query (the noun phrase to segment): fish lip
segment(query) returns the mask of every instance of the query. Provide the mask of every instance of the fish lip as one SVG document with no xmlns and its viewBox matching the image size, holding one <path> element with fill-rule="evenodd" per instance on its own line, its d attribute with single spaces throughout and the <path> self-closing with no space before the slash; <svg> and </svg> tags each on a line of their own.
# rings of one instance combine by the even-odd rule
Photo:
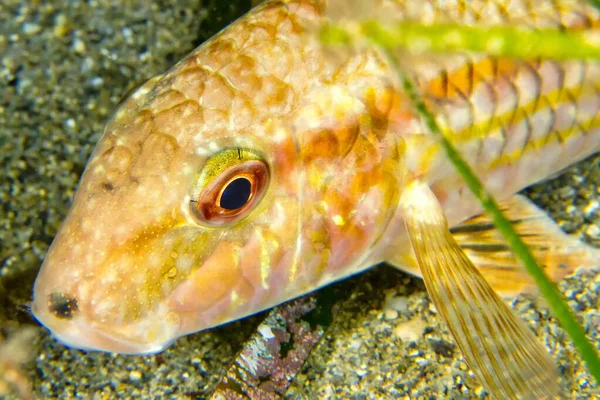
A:
<svg viewBox="0 0 600 400">
<path fill-rule="evenodd" d="M 162 351 L 171 344 L 174 340 L 152 343 L 134 342 L 136 341 L 119 338 L 102 331 L 91 326 L 82 328 L 77 324 L 71 324 L 68 329 L 59 332 L 48 328 L 53 336 L 64 345 L 86 351 L 108 352 L 126 355 L 141 355 L 154 354 Z"/>
<path fill-rule="evenodd" d="M 134 339 L 126 339 L 107 332 L 101 329 L 95 324 L 81 318 L 65 321 L 59 320 L 44 312 L 42 313 L 34 301 L 31 311 L 34 317 L 39 323 L 49 331 L 51 335 L 64 345 L 68 347 L 86 351 L 90 351 L 116 353 L 126 355 L 146 355 L 158 353 L 170 346 L 178 337 L 160 341 L 160 340 L 152 342 L 144 342 L 140 336 L 139 342 Z"/>
</svg>

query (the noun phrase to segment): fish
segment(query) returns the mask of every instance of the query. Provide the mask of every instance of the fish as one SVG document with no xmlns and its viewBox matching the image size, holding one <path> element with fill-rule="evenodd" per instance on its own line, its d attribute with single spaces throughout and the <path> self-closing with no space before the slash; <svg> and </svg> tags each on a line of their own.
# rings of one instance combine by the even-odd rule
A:
<svg viewBox="0 0 600 400">
<path fill-rule="evenodd" d="M 139 86 L 115 111 L 87 164 L 70 211 L 49 249 L 33 288 L 32 314 L 63 344 L 79 349 L 127 354 L 150 354 L 162 351 L 180 337 L 251 315 L 382 263 L 422 277 L 431 298 L 477 377 L 497 398 L 551 398 L 559 393 L 558 372 L 548 352 L 502 299 L 535 290 L 535 286 L 460 177 L 408 97 L 387 55 L 375 46 L 335 48 L 324 44 L 319 35 L 319 26 L 358 15 L 424 24 L 451 23 L 478 26 L 511 26 L 579 31 L 599 27 L 600 13 L 585 1 L 460 0 L 438 1 L 389 0 L 349 3 L 337 0 L 273 0 L 262 3 L 186 56 L 170 69 Z M 403 73 L 410 77 L 445 133 L 499 204 L 551 279 L 557 281 L 578 269 L 600 266 L 599 251 L 564 233 L 550 217 L 518 192 L 600 151 L 600 63 L 590 60 L 519 59 L 468 53 L 408 53 L 395 51 Z"/>
</svg>

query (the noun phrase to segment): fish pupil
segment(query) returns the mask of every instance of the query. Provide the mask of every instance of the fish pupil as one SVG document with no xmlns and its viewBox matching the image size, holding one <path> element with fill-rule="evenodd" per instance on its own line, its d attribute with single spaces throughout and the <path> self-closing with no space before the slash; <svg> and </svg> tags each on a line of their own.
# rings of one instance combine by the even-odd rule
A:
<svg viewBox="0 0 600 400">
<path fill-rule="evenodd" d="M 250 198 L 252 186 L 250 181 L 245 178 L 237 178 L 229 183 L 222 193 L 219 204 L 221 208 L 229 210 L 235 210 L 245 205 Z"/>
</svg>

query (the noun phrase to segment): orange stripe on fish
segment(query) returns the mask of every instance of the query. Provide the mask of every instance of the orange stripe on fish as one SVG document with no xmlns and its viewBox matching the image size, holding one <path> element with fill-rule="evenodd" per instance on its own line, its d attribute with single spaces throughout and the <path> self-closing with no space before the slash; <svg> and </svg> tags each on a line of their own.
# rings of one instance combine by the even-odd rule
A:
<svg viewBox="0 0 600 400">
<path fill-rule="evenodd" d="M 425 96 L 429 95 L 440 98 L 449 99 L 453 99 L 459 97 L 463 98 L 471 95 L 475 87 L 484 82 L 493 85 L 494 80 L 500 77 L 510 79 L 515 76 L 520 66 L 517 62 L 508 58 L 485 58 L 473 62 L 468 60 L 461 67 L 453 71 L 442 70 L 438 78 L 429 81 L 425 90 Z"/>
</svg>

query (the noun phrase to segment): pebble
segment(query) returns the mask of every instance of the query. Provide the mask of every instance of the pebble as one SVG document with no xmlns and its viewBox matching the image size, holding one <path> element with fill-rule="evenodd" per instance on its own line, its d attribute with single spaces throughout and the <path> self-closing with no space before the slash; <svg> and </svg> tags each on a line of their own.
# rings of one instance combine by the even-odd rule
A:
<svg viewBox="0 0 600 400">
<path fill-rule="evenodd" d="M 33 23 L 26 23 L 23 25 L 22 32 L 28 35 L 34 35 L 40 32 L 42 28 L 38 25 Z"/>
<path fill-rule="evenodd" d="M 600 238 L 600 227 L 596 225 L 590 225 L 586 230 L 585 232 L 587 236 L 593 239 L 597 239 Z"/>
<path fill-rule="evenodd" d="M 386 309 L 384 312 L 384 318 L 387 320 L 393 320 L 397 318 L 398 318 L 398 311 L 397 311 L 393 309 Z"/>
<path fill-rule="evenodd" d="M 419 317 L 418 317 L 408 321 L 400 323 L 393 328 L 393 334 L 404 342 L 413 342 L 417 340 L 422 337 L 424 331 L 427 326 L 427 323 Z"/>
<path fill-rule="evenodd" d="M 600 208 L 600 202 L 596 199 L 594 199 L 587 204 L 583 210 L 584 214 L 585 214 L 586 218 L 591 219 L 596 213 Z"/>
<path fill-rule="evenodd" d="M 429 311 L 434 314 L 437 314 L 437 309 L 432 301 L 431 303 L 430 301 L 428 308 Z"/>
<path fill-rule="evenodd" d="M 409 305 L 408 297 L 404 296 L 396 297 L 391 296 L 386 298 L 386 302 L 384 307 L 390 309 L 394 310 L 401 314 L 407 314 Z"/>
<path fill-rule="evenodd" d="M 134 382 L 132 383 L 137 383 L 140 381 L 141 381 L 143 375 L 142 374 L 140 371 L 135 370 L 130 372 L 129 377 L 130 381 Z"/>
</svg>

